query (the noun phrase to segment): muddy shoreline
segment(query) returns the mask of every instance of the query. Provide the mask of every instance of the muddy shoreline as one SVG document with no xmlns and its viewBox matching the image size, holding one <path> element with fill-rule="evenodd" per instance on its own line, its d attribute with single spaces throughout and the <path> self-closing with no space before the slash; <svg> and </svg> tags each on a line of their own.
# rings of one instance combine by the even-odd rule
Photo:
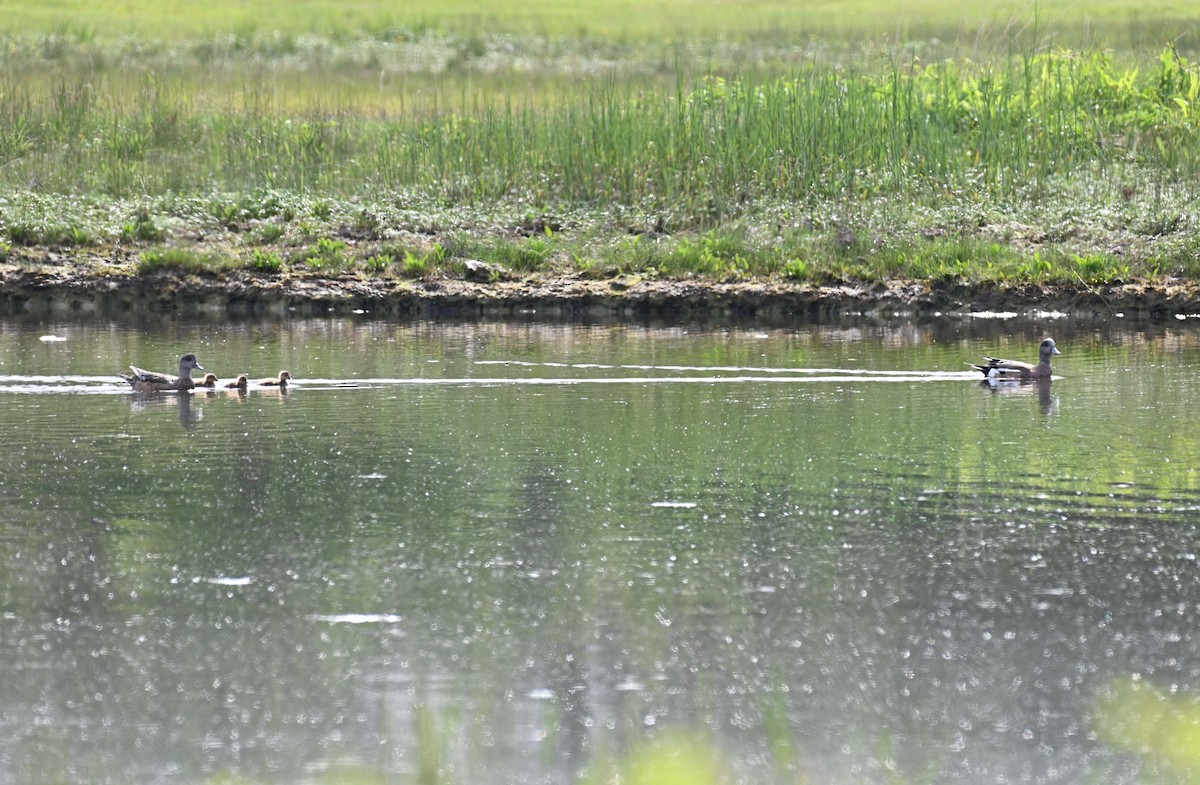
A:
<svg viewBox="0 0 1200 785">
<path fill-rule="evenodd" d="M 963 315 L 982 312 L 1051 313 L 1082 319 L 1113 318 L 1159 320 L 1200 313 L 1200 284 L 1190 280 L 1135 281 L 1094 286 L 1048 285 L 973 285 L 950 281 L 906 281 L 818 286 L 780 281 L 727 282 L 649 279 L 632 276 L 600 280 L 578 277 L 534 277 L 512 281 L 477 282 L 448 278 L 420 280 L 294 275 L 138 275 L 82 269 L 73 266 L 28 268 L 12 265 L 0 270 L 0 315 L 224 314 L 235 317 L 367 314 L 383 318 L 502 318 L 507 317 L 606 320 L 666 318 L 778 322 L 835 318 L 856 315 L 881 317 Z"/>
</svg>

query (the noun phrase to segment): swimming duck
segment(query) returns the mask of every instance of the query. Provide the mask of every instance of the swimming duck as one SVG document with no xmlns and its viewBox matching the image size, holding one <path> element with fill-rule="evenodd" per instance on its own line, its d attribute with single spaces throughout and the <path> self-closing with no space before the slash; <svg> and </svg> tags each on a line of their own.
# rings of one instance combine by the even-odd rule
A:
<svg viewBox="0 0 1200 785">
<path fill-rule="evenodd" d="M 985 364 L 966 363 L 990 379 L 1027 381 L 1052 378 L 1051 357 L 1062 353 L 1057 349 L 1053 339 L 1047 338 L 1040 344 L 1039 355 L 1039 363 L 1035 365 L 1029 363 L 984 356 Z"/>
<path fill-rule="evenodd" d="M 132 374 L 117 374 L 128 382 L 135 391 L 140 392 L 173 391 L 183 391 L 190 390 L 196 386 L 195 382 L 191 376 L 192 369 L 204 370 L 198 361 L 195 354 L 189 353 L 180 357 L 178 377 L 145 370 L 131 365 Z"/>
<path fill-rule="evenodd" d="M 286 370 L 281 370 L 277 378 L 262 380 L 256 383 L 263 386 L 271 386 L 286 387 L 292 378 L 290 372 Z"/>
<path fill-rule="evenodd" d="M 225 389 L 236 389 L 244 392 L 247 388 L 248 384 L 248 377 L 244 374 L 240 374 L 235 380 L 228 382 L 223 385 Z"/>
<path fill-rule="evenodd" d="M 212 373 L 206 373 L 206 374 L 203 380 L 194 384 L 197 387 L 215 388 L 218 377 Z"/>
</svg>

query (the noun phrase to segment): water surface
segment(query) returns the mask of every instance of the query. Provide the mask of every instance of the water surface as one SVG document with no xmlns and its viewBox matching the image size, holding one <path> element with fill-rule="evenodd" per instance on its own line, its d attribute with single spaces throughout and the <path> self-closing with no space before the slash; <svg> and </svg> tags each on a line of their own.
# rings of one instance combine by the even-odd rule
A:
<svg viewBox="0 0 1200 785">
<path fill-rule="evenodd" d="M 0 783 L 606 782 L 663 764 L 687 780 L 748 783 L 1189 782 L 1198 752 L 1157 740 L 1200 719 L 1197 557 L 1200 334 L 1190 324 L 1079 326 L 1068 321 L 841 324 L 788 329 L 404 323 L 335 319 L 254 324 L 0 321 Z M 186 350 L 220 376 L 295 374 L 293 389 L 134 396 L 111 375 L 131 363 L 168 371 Z M 1052 385 L 988 388 L 963 365 L 985 352 L 1033 360 L 1045 334 L 1062 348 Z"/>
</svg>

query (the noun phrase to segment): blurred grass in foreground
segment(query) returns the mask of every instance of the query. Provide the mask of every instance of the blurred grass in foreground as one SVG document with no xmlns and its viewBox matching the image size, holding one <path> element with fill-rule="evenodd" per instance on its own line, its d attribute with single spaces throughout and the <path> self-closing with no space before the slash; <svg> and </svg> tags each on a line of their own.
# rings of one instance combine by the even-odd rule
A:
<svg viewBox="0 0 1200 785">
<path fill-rule="evenodd" d="M 1147 774 L 1157 777 L 1159 782 L 1195 782 L 1200 772 L 1200 704 L 1193 698 L 1181 697 L 1139 679 L 1115 684 L 1098 706 L 1097 728 L 1102 741 L 1141 756 L 1148 768 Z"/>
</svg>

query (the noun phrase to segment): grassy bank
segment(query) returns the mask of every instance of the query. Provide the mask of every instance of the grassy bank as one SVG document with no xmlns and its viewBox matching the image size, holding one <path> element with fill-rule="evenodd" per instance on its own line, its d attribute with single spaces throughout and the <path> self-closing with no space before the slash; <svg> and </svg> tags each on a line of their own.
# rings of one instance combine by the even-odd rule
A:
<svg viewBox="0 0 1200 785">
<path fill-rule="evenodd" d="M 1194 4 L 1186 0 L 1093 0 L 1085 5 L 1069 0 L 998 0 L 984 4 L 965 4 L 944 0 L 909 0 L 884 4 L 876 0 L 803 1 L 745 0 L 735 3 L 696 3 L 689 0 L 522 2 L 511 0 L 413 0 L 400 4 L 386 0 L 352 0 L 345 2 L 270 0 L 222 0 L 207 3 L 94 0 L 59 0 L 53 3 L 6 0 L 0 4 L 0 33 L 70 35 L 101 39 L 130 38 L 145 41 L 181 41 L 233 37 L 251 41 L 263 33 L 272 38 L 332 37 L 341 40 L 391 40 L 409 33 L 449 30 L 468 37 L 489 33 L 578 38 L 617 43 L 710 39 L 801 42 L 812 36 L 833 43 L 888 36 L 913 41 L 961 41 L 974 46 L 980 39 L 1033 41 L 1048 36 L 1066 46 L 1100 45 L 1124 48 L 1153 47 L 1195 33 L 1198 21 Z"/>
<path fill-rule="evenodd" d="M 632 15 L 620 32 L 604 27 L 610 7 L 565 5 L 536 24 L 493 7 L 407 5 L 402 15 L 381 4 L 316 5 L 272 27 L 269 4 L 174 5 L 80 6 L 68 25 L 50 8 L 13 2 L 0 30 L 0 120 L 0 256 L 28 266 L 49 258 L 126 259 L 129 273 L 169 268 L 420 277 L 461 274 L 466 259 L 484 259 L 511 273 L 788 278 L 815 282 L 913 277 L 982 281 L 1089 282 L 1196 275 L 1200 233 L 1194 210 L 1200 191 L 1200 69 L 1187 45 L 1195 14 L 1181 5 L 1093 4 L 1086 19 L 1051 3 L 1034 9 L 996 6 L 972 16 L 932 0 L 901 12 L 849 14 L 821 6 L 717 5 L 695 14 L 672 2 Z M 1182 33 L 1179 45 L 1131 46 L 1149 31 Z M 945 38 L 893 37 L 936 29 Z M 1084 50 L 1063 49 L 1063 40 L 1083 41 Z"/>
</svg>

